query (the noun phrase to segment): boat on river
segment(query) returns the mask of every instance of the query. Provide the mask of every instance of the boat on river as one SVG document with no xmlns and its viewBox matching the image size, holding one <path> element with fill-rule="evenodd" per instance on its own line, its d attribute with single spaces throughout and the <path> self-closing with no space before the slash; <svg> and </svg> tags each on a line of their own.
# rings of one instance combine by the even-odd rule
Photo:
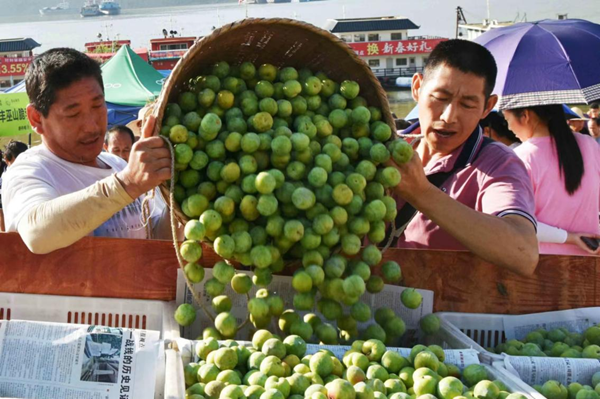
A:
<svg viewBox="0 0 600 399">
<path fill-rule="evenodd" d="M 76 10 L 70 7 L 69 3 L 65 1 L 64 1 L 53 7 L 44 7 L 40 9 L 39 8 L 39 13 L 44 16 L 48 15 L 65 14 L 76 12 Z"/>
<path fill-rule="evenodd" d="M 121 11 L 121 7 L 119 3 L 113 0 L 103 0 L 99 7 L 100 12 L 105 15 L 116 15 L 120 14 Z"/>
<path fill-rule="evenodd" d="M 99 5 L 97 4 L 93 1 L 87 1 L 81 9 L 80 12 L 81 17 L 92 17 L 99 16 L 103 15 L 100 11 Z"/>
</svg>

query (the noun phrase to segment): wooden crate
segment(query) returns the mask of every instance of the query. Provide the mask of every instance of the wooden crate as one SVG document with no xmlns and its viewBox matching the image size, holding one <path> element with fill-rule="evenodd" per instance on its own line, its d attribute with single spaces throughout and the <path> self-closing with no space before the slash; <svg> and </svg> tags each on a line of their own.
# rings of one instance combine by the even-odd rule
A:
<svg viewBox="0 0 600 399">
<path fill-rule="evenodd" d="M 600 257 L 540 256 L 540 263 L 534 276 L 524 277 L 491 265 L 468 252 L 447 251 L 389 249 L 383 258 L 397 260 L 401 265 L 404 278 L 403 285 L 435 291 L 435 311 L 517 314 L 595 306 L 600 306 Z M 17 234 L 0 233 L 0 292 L 5 292 L 163 300 L 174 300 L 176 291 L 176 276 L 177 264 L 172 243 L 168 241 L 101 238 L 84 238 L 72 246 L 46 255 L 35 255 L 29 252 Z M 219 258 L 207 246 L 202 262 L 204 267 L 211 267 Z"/>
</svg>

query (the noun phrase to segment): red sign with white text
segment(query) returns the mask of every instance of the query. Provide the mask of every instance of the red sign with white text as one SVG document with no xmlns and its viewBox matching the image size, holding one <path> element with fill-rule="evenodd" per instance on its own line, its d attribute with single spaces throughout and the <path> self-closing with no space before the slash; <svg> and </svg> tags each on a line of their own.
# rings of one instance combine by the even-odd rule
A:
<svg viewBox="0 0 600 399">
<path fill-rule="evenodd" d="M 420 40 L 383 41 L 375 42 L 367 42 L 347 43 L 359 56 L 370 57 L 376 57 L 398 55 L 424 54 L 429 53 L 440 43 L 449 39 L 424 39 Z"/>
<path fill-rule="evenodd" d="M 24 75 L 27 68 L 32 61 L 34 57 L 16 57 L 14 58 L 10 57 L 0 58 L 0 77 L 16 76 L 20 76 Z"/>
</svg>

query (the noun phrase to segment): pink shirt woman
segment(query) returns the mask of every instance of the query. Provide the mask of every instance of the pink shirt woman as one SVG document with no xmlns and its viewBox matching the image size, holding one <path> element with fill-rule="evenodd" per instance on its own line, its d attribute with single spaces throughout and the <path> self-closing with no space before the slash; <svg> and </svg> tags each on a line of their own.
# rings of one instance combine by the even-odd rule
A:
<svg viewBox="0 0 600 399">
<path fill-rule="evenodd" d="M 538 239 L 540 243 L 540 253 L 578 255 L 597 254 L 600 250 L 590 249 L 580 237 L 600 238 L 600 228 L 598 216 L 600 211 L 600 145 L 591 137 L 571 132 L 565 120 L 561 105 L 547 105 L 503 111 L 510 128 L 524 143 L 514 150 L 518 157 L 524 162 L 533 185 L 535 201 L 535 215 L 538 221 Z"/>
</svg>

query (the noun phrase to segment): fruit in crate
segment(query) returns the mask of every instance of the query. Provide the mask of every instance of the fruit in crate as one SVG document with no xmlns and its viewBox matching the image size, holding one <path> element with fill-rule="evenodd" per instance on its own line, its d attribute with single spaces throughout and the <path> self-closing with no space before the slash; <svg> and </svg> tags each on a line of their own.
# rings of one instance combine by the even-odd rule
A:
<svg viewBox="0 0 600 399">
<path fill-rule="evenodd" d="M 563 327 L 550 330 L 539 329 L 528 333 L 522 341 L 513 339 L 498 345 L 493 349 L 497 354 L 504 353 L 512 356 L 555 357 L 583 358 L 600 359 L 600 325 L 596 325 L 588 328 L 582 333 L 573 332 Z"/>
<path fill-rule="evenodd" d="M 360 305 L 363 293 L 380 293 L 385 283 L 398 283 L 402 277 L 400 265 L 392 261 L 382 263 L 382 254 L 376 245 L 384 242 L 387 224 L 396 218 L 396 203 L 389 191 L 402 180 L 398 169 L 388 163 L 392 159 L 407 163 L 412 155 L 410 144 L 395 138 L 389 125 L 382 120 L 382 111 L 360 96 L 361 86 L 350 79 L 336 82 L 321 72 L 289 67 L 278 68 L 271 64 L 257 65 L 247 62 L 234 66 L 222 61 L 190 81 L 166 108 L 160 131 L 174 146 L 176 168 L 174 197 L 189 220 L 185 227 L 186 241 L 180 246 L 180 255 L 190 264 L 185 273 L 191 283 L 203 281 L 200 241 L 210 243 L 219 256 L 251 268 L 254 273 L 250 280 L 236 274 L 228 263 L 218 262 L 212 279 L 204 281 L 204 291 L 212 297 L 221 296 L 226 284 L 231 284 L 236 293 L 247 294 L 253 285 L 268 288 L 271 278 L 295 261 L 303 266 L 293 277 L 294 307 L 299 310 L 318 309 L 327 320 L 338 325 L 342 338 L 350 341 L 359 336 L 356 324 L 370 319 L 370 310 Z M 253 298 L 248 305 L 250 320 L 256 327 L 266 326 L 283 311 L 275 295 L 268 293 L 277 306 L 269 306 L 265 298 Z M 384 339 L 401 336 L 405 329 L 403 320 L 396 316 L 384 324 L 374 325 L 364 336 Z M 318 328 L 297 323 L 283 333 L 288 334 L 293 330 L 307 339 L 334 340 L 328 326 Z M 237 328 L 229 317 L 219 315 L 219 330 L 230 336 Z M 418 299 L 414 294 L 407 303 L 417 307 Z M 362 244 L 367 238 L 370 243 L 360 254 Z"/>
<path fill-rule="evenodd" d="M 502 381 L 492 381 L 485 367 L 475 364 L 465 367 L 461 380 L 461 372 L 455 365 L 444 363 L 445 355 L 439 346 L 418 346 L 412 348 L 410 357 L 403 357 L 396 350 L 386 348 L 383 342 L 376 340 L 357 341 L 347 350 L 336 355 L 326 349 L 310 348 L 300 336 L 291 335 L 282 341 L 267 330 L 258 330 L 250 342 L 223 341 L 220 348 L 217 341 L 212 338 L 195 342 L 195 352 L 198 362 L 186 365 L 184 372 L 187 391 L 185 397 L 190 399 L 211 398 L 255 398 L 259 399 L 274 398 L 312 399 L 319 398 L 367 398 L 408 399 L 419 397 L 435 399 L 474 398 L 483 399 L 496 398 L 525 399 L 524 395 L 518 392 L 511 393 Z"/>
<path fill-rule="evenodd" d="M 600 398 L 600 370 L 593 374 L 590 380 L 575 382 L 573 382 L 566 386 L 555 380 L 550 380 L 541 385 L 534 385 L 533 387 L 539 392 L 547 398 L 552 399 L 596 399 Z"/>
</svg>

